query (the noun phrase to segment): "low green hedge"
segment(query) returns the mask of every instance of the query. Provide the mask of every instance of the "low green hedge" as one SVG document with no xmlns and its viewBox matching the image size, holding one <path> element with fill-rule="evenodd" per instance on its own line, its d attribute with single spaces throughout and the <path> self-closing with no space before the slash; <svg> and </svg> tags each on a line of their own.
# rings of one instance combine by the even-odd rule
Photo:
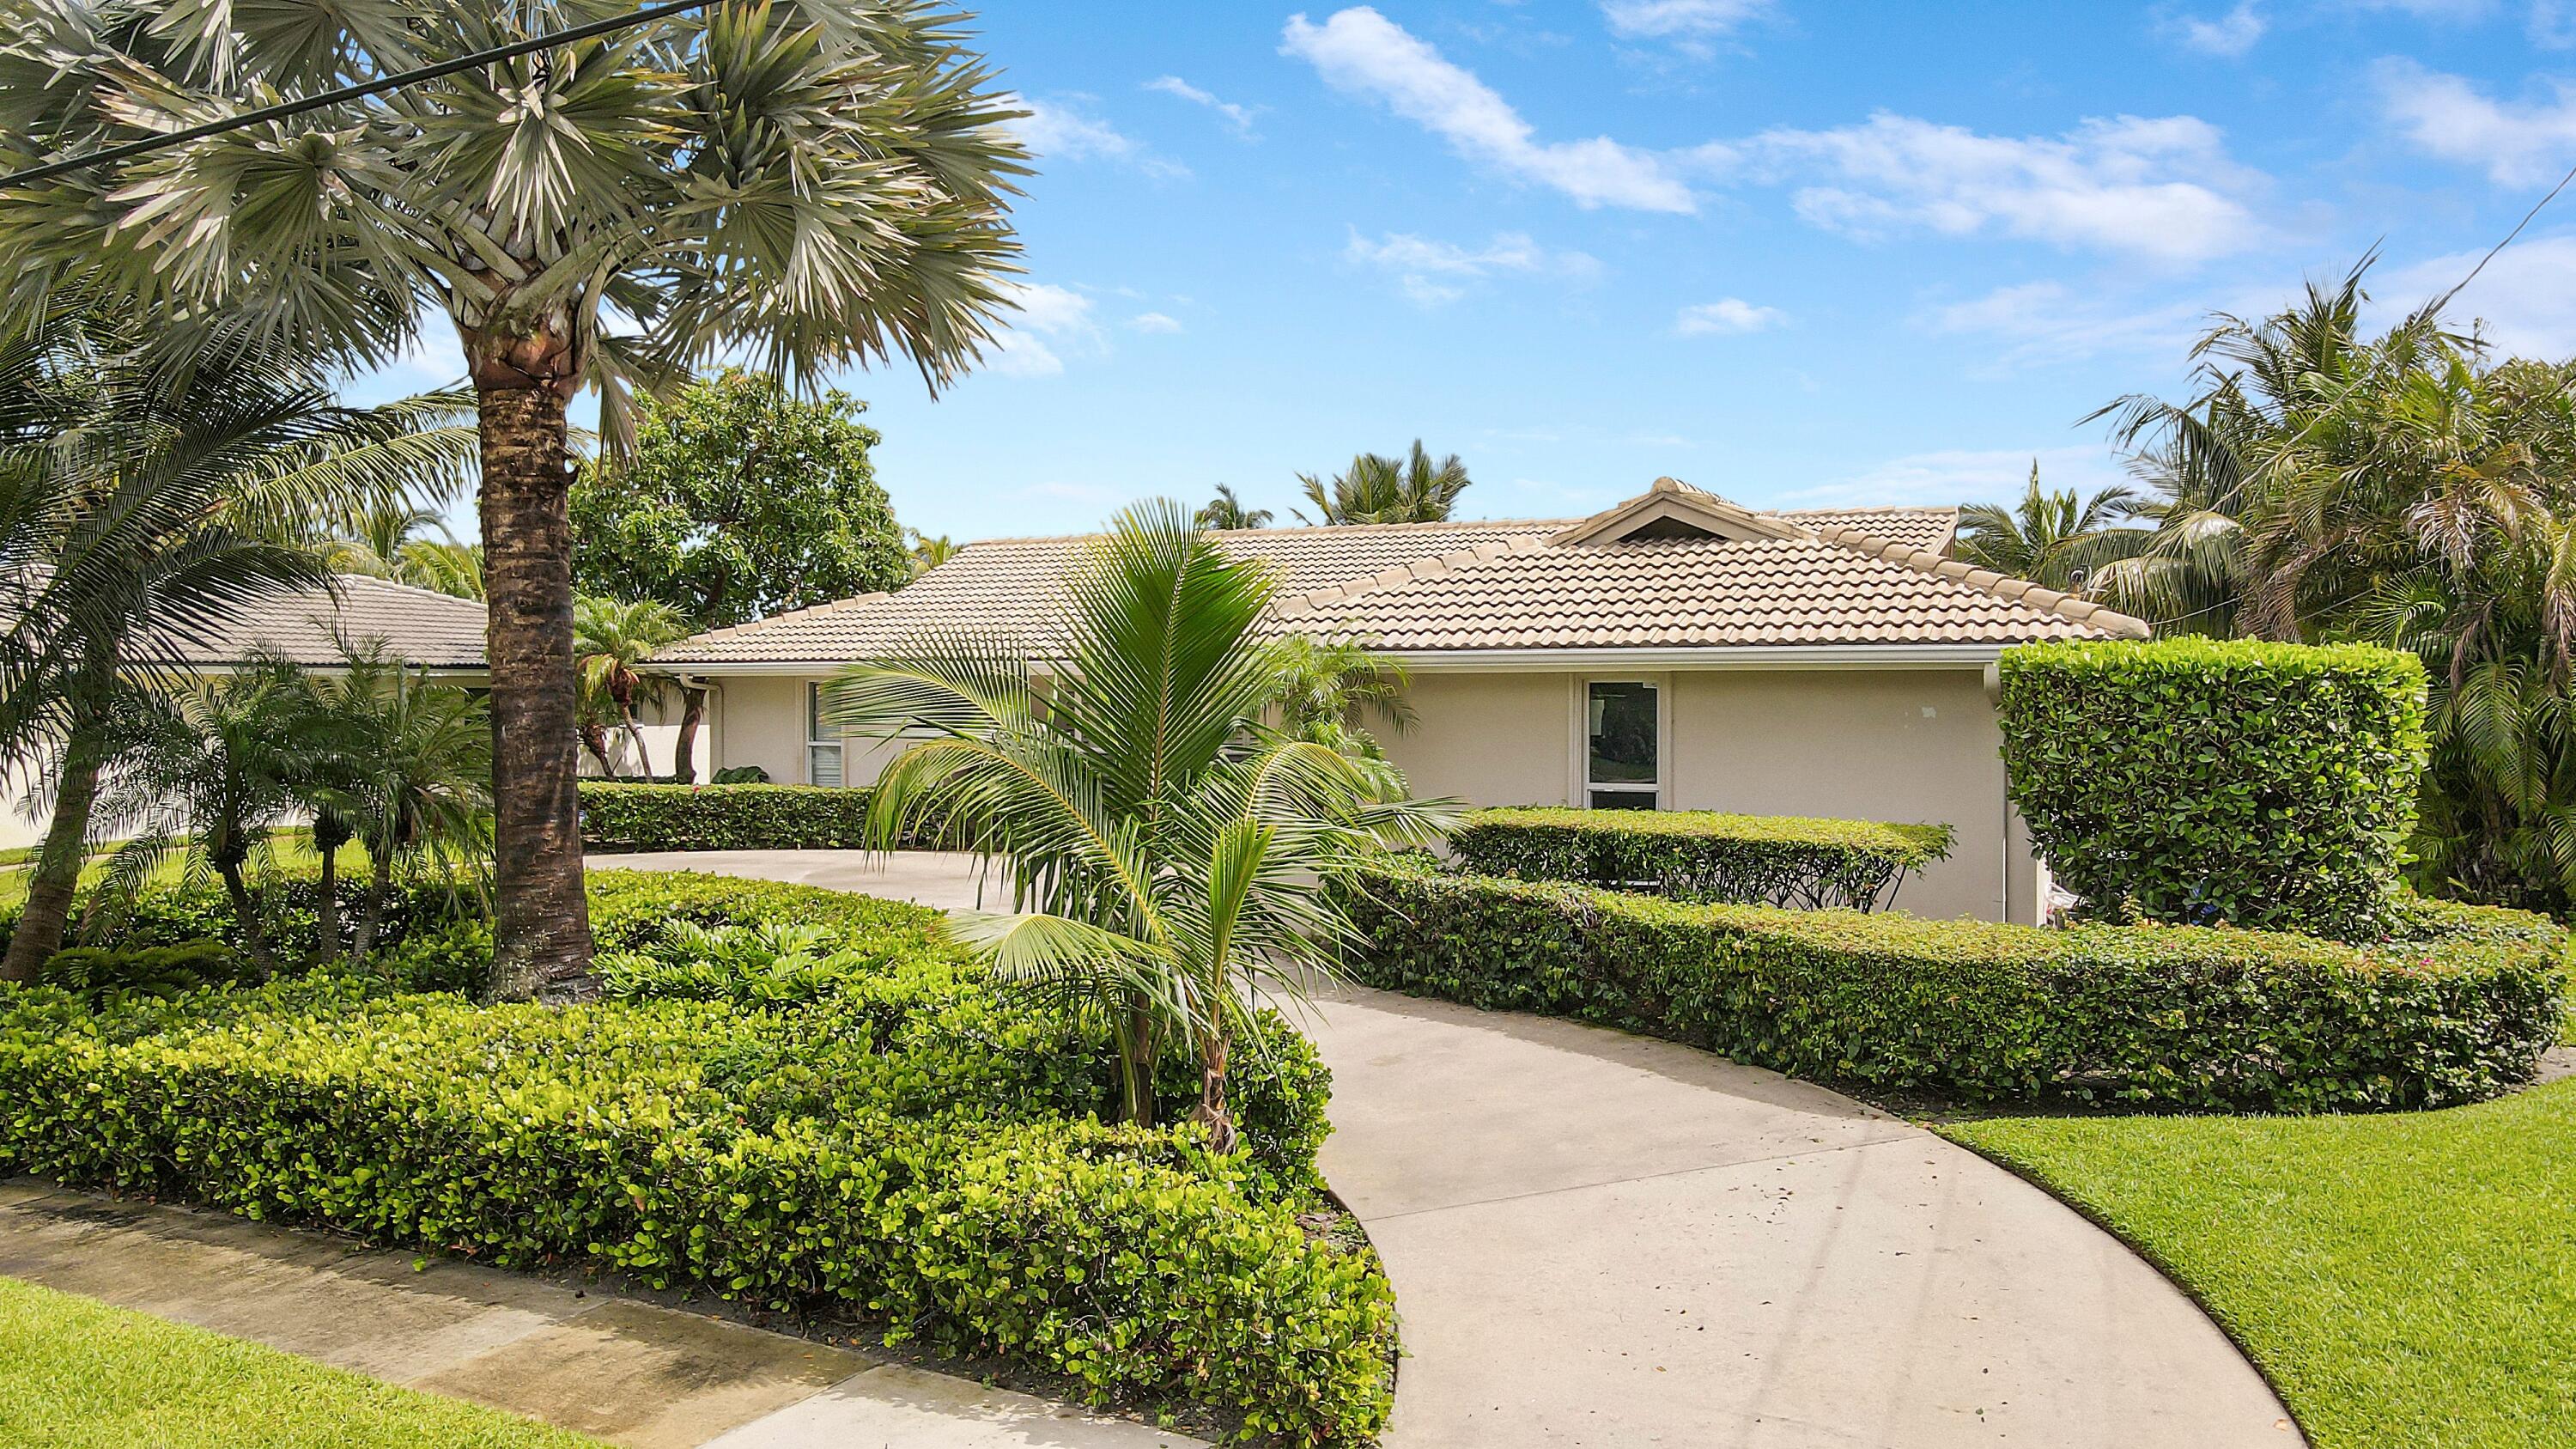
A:
<svg viewBox="0 0 2576 1449">
<path fill-rule="evenodd" d="M 1212 1156 L 1193 1127 L 1136 1130 L 1092 1120 L 1117 1100 L 1105 1029 L 1070 1012 L 1004 1000 L 927 909 L 800 886 L 611 870 L 592 878 L 592 914 L 614 1000 L 559 1010 L 397 990 L 424 963 L 488 964 L 489 936 L 479 922 L 421 921 L 379 960 L 250 987 L 150 996 L 0 988 L 0 1169 L 190 1199 L 260 1218 L 307 1222 L 515 1266 L 581 1262 L 785 1308 L 832 1305 L 948 1351 L 1012 1355 L 1108 1396 L 1186 1397 L 1242 1413 L 1248 1427 L 1299 1443 L 1359 1444 L 1387 1413 L 1393 1299 L 1371 1256 L 1309 1237 L 1298 1216 L 1313 1205 L 1328 1077 L 1303 1038 L 1280 1030 L 1235 1082 L 1248 1151 Z M 1176 1116 L 1195 1100 L 1195 1076 L 1176 1059 L 1160 1096 Z"/>
<path fill-rule="evenodd" d="M 605 852 L 772 849 L 854 849 L 867 847 L 865 827 L 870 791 L 863 788 L 757 784 L 686 785 L 584 780 L 579 783 L 583 841 L 586 850 Z"/>
<path fill-rule="evenodd" d="M 1488 875 L 1612 886 L 1646 886 L 1674 898 L 1798 907 L 1876 909 L 1892 900 L 1907 873 L 1947 857 L 1954 839 L 1951 827 L 1731 814 L 1708 811 L 1630 811 L 1514 806 L 1470 812 L 1449 836 L 1450 849 L 1467 870 Z"/>
<path fill-rule="evenodd" d="M 2534 939 L 2491 928 L 2369 949 L 2304 937 L 2209 928 L 2087 926 L 2058 931 L 1974 922 L 1691 904 L 1559 884 L 1524 883 L 1397 867 L 1357 874 L 1345 884 L 1361 943 L 1349 968 L 1364 983 L 1495 1008 L 1571 1016 L 1689 1042 L 1796 1075 L 1989 1100 L 2053 1095 L 2201 1108 L 2292 1110 L 2423 1107 L 2475 1100 L 2530 1079 L 2539 1054 L 2556 1040 L 2567 976 L 2565 932 Z"/>
</svg>

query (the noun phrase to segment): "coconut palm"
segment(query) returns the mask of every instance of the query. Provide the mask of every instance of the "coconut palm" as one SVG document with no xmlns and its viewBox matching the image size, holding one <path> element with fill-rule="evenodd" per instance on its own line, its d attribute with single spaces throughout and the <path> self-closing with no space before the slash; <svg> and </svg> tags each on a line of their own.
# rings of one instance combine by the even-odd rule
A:
<svg viewBox="0 0 2576 1449">
<path fill-rule="evenodd" d="M 1199 528 L 1213 530 L 1261 529 L 1269 526 L 1275 516 L 1270 509 L 1248 509 L 1229 484 L 1218 483 L 1214 498 L 1198 510 L 1195 519 Z"/>
<path fill-rule="evenodd" d="M 1404 460 L 1373 454 L 1358 454 L 1345 472 L 1327 481 L 1306 473 L 1297 475 L 1305 496 L 1317 511 L 1311 519 L 1302 509 L 1296 512 L 1302 522 L 1332 524 L 1435 522 L 1447 520 L 1471 480 L 1460 458 L 1452 453 L 1435 464 L 1417 438 Z"/>
<path fill-rule="evenodd" d="M 567 510 L 569 401 L 596 384 L 611 443 L 631 433 L 624 383 L 664 379 L 699 361 L 755 351 L 780 372 L 904 358 L 936 389 L 971 365 L 1010 304 L 1009 178 L 1025 171 L 1008 104 L 951 14 L 914 0 L 840 6 L 729 0 L 365 96 L 344 88 L 558 32 L 603 12 L 573 0 L 495 6 L 455 0 L 276 0 L 243 9 L 181 0 L 44 0 L 0 19 L 0 145 L 21 162 L 164 134 L 255 101 L 340 96 L 302 115 L 229 130 L 0 192 L 0 242 L 12 309 L 76 281 L 179 338 L 258 336 L 371 364 L 399 355 L 432 317 L 460 337 L 481 429 L 481 538 L 486 550 L 498 821 L 496 992 L 571 1000 L 595 991 L 579 854 Z M 611 335 L 609 317 L 633 319 L 634 335 Z"/>
<path fill-rule="evenodd" d="M 2034 459 L 2024 496 L 2009 508 L 1994 504 L 1969 505 L 1960 509 L 1956 556 L 1964 562 L 2061 591 L 2076 590 L 2083 578 L 2138 535 L 2114 526 L 2134 514 L 2142 502 L 2138 494 L 2124 486 L 2112 485 L 2084 498 L 2073 490 L 2043 491 Z"/>
<path fill-rule="evenodd" d="M 96 311 L 41 309 L 0 338 L 0 618 L 0 755 L 12 770 L 35 773 L 53 810 L 0 977 L 23 981 L 61 944 L 81 866 L 90 848 L 101 780 L 118 752 L 136 743 L 134 685 L 170 680 L 186 645 L 210 640 L 243 605 L 280 591 L 329 588 L 330 576 L 315 553 L 301 546 L 318 518 L 399 495 L 468 464 L 474 442 L 434 397 L 363 409 L 335 404 L 300 360 L 272 352 L 209 356 L 184 369 Z"/>
<path fill-rule="evenodd" d="M 638 703 L 659 699 L 670 676 L 647 666 L 655 652 L 688 634 L 686 623 L 674 609 L 656 601 L 622 601 L 585 596 L 576 602 L 575 654 L 582 687 L 604 703 L 632 746 L 639 769 L 649 778 L 651 767 L 637 715 Z"/>
<path fill-rule="evenodd" d="M 1328 969 L 1349 928 L 1324 888 L 1337 869 L 1389 842 L 1427 840 L 1441 814 L 1420 802 L 1380 799 L 1378 778 L 1335 750 L 1261 727 L 1258 717 L 1279 692 L 1278 657 L 1257 635 L 1274 586 L 1262 566 L 1230 558 L 1193 526 L 1180 505 L 1162 500 L 1125 510 L 1071 571 L 1050 656 L 1034 659 L 1003 640 L 958 633 L 931 634 L 889 657 L 850 665 L 836 684 L 835 713 L 843 726 L 872 735 L 929 732 L 886 766 L 870 806 L 870 835 L 886 847 L 906 838 L 939 838 L 1009 864 L 1017 911 L 966 917 L 962 930 L 1003 979 L 1062 994 L 1104 1012 L 1116 1026 L 1124 1115 L 1142 1123 L 1154 1118 L 1153 1068 L 1166 1041 L 1195 1057 L 1201 1084 L 1196 1115 L 1221 1150 L 1234 1140 L 1225 1082 L 1233 1043 L 1260 1028 L 1259 1002 Z"/>
</svg>

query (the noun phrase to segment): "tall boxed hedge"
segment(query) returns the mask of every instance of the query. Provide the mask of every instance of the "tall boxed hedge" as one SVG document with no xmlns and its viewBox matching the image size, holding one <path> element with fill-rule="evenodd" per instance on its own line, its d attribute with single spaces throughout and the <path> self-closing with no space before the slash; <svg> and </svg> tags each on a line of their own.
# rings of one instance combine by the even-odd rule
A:
<svg viewBox="0 0 2576 1449">
<path fill-rule="evenodd" d="M 2426 757 L 2424 670 L 2413 655 L 2365 645 L 2313 646 L 2184 638 L 2164 641 L 2059 643 L 2013 648 L 2002 656 L 2000 716 L 2011 793 L 2058 882 L 2082 897 L 2087 916 L 2113 919 L 2133 907 L 2151 919 L 2297 931 L 2345 939 L 2376 939 L 2394 922 L 2402 848 L 2414 825 L 2417 781 Z"/>
</svg>

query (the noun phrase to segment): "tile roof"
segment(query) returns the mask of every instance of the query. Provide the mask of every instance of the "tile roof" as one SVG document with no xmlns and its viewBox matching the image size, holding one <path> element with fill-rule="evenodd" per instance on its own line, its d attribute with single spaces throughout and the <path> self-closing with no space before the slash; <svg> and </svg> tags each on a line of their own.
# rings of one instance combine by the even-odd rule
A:
<svg viewBox="0 0 2576 1449">
<path fill-rule="evenodd" d="M 2089 604 L 1941 559 L 1956 524 L 1951 508 L 1798 511 L 1756 515 L 1788 536 L 1550 543 L 1600 518 L 1224 531 L 1215 536 L 1230 553 L 1269 561 L 1281 578 L 1278 626 L 1353 636 L 1390 650 L 2016 642 L 2144 631 L 2144 626 Z M 1087 539 L 1078 536 L 977 542 L 899 592 L 845 600 L 697 636 L 662 651 L 662 663 L 833 663 L 895 651 L 925 631 L 953 628 L 1003 632 L 1042 649 L 1059 578 Z"/>
<path fill-rule="evenodd" d="M 457 668 L 480 668 L 484 666 L 486 604 L 362 575 L 339 575 L 337 600 L 321 593 L 303 592 L 269 596 L 242 607 L 213 637 L 181 646 L 180 655 L 189 663 L 210 667 L 246 664 L 263 652 L 305 666 L 330 666 L 343 661 L 334 630 L 359 643 L 380 639 L 388 655 L 412 664 Z"/>
</svg>

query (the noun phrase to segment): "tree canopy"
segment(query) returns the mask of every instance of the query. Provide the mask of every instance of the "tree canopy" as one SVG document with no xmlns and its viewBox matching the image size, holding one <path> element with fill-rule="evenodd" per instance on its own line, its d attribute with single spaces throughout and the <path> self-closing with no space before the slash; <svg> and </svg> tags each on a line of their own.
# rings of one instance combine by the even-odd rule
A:
<svg viewBox="0 0 2576 1449">
<path fill-rule="evenodd" d="M 857 420 L 865 404 L 835 390 L 814 399 L 797 398 L 772 374 L 729 370 L 680 389 L 667 400 L 642 399 L 633 454 L 626 462 L 595 461 L 585 466 L 571 493 L 575 582 L 584 593 L 667 605 L 694 631 L 738 624 L 775 613 L 898 586 L 912 575 L 913 564 L 885 491 L 874 479 L 869 453 L 881 438 Z"/>
</svg>

